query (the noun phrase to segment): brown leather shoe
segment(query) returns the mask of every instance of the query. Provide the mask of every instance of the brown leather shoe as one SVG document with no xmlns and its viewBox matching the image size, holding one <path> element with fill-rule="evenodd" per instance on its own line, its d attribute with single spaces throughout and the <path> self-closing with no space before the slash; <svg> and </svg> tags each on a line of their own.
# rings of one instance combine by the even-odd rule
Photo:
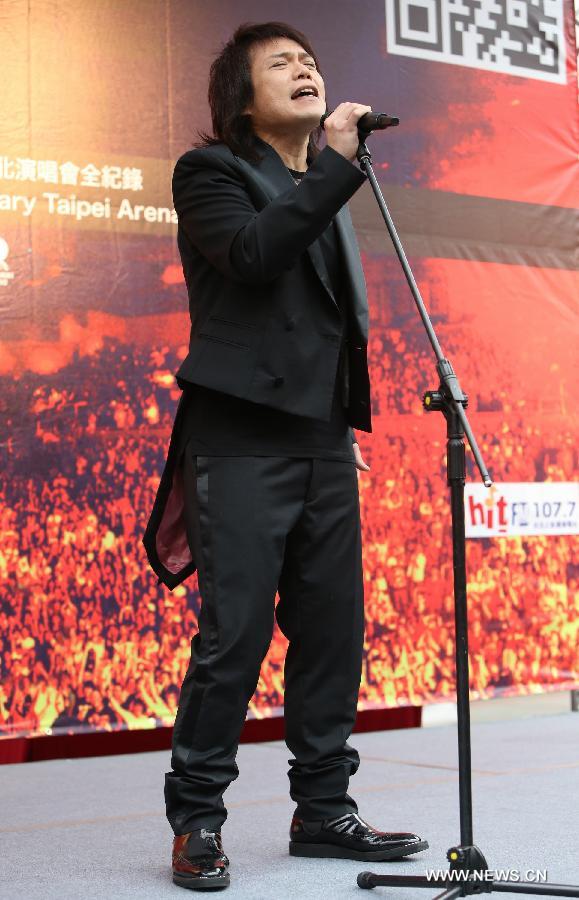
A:
<svg viewBox="0 0 579 900">
<path fill-rule="evenodd" d="M 185 834 L 174 836 L 172 856 L 172 879 L 175 884 L 193 890 L 207 890 L 225 888 L 230 885 L 230 876 L 227 870 L 230 861 L 223 851 L 221 833 L 203 828 Z"/>
</svg>

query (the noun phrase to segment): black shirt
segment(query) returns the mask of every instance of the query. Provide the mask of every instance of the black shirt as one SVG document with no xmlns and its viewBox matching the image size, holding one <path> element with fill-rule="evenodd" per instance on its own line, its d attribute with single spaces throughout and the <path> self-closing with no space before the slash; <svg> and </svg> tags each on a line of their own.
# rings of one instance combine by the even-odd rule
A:
<svg viewBox="0 0 579 900">
<path fill-rule="evenodd" d="M 289 413 L 195 384 L 187 386 L 184 415 L 184 438 L 191 453 L 210 456 L 233 456 L 244 455 L 324 458 L 349 462 L 355 462 L 351 434 L 342 403 L 341 378 L 336 377 L 329 423 Z M 336 300 L 340 306 L 340 291 L 342 283 L 342 260 L 333 219 L 319 240 Z M 290 174 L 297 181 L 307 173 L 290 170 Z M 342 331 L 341 360 L 346 329 L 344 324 Z"/>
</svg>

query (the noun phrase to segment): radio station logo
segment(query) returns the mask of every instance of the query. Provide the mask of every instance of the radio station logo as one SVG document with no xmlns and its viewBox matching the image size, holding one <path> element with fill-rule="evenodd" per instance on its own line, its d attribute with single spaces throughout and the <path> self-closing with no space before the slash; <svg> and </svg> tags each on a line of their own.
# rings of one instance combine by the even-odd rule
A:
<svg viewBox="0 0 579 900">
<path fill-rule="evenodd" d="M 481 484 L 466 484 L 465 489 L 465 522 L 466 536 L 472 538 L 517 535 L 560 534 L 579 534 L 579 482 L 534 482 L 530 483 L 510 483 L 494 484 L 488 489 Z"/>
<path fill-rule="evenodd" d="M 9 254 L 9 246 L 6 240 L 0 236 L 0 287 L 5 287 L 9 285 L 14 277 L 14 273 L 11 269 L 7 261 Z"/>
</svg>

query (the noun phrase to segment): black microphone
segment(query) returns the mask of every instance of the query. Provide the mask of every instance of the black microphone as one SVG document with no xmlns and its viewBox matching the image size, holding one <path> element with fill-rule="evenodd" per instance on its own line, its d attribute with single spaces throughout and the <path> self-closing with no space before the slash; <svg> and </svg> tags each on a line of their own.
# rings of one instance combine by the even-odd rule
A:
<svg viewBox="0 0 579 900">
<path fill-rule="evenodd" d="M 357 124 L 359 131 L 368 134 L 375 130 L 383 130 L 389 127 L 399 125 L 399 118 L 389 116 L 382 113 L 370 112 L 362 115 Z M 322 115 L 320 121 L 320 125 L 323 129 L 325 120 L 332 112 L 329 111 Z"/>
</svg>

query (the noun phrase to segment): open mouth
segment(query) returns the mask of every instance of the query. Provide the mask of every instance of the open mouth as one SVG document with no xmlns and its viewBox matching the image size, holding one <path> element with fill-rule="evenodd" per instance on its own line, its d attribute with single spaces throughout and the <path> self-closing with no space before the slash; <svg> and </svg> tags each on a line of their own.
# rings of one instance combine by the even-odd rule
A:
<svg viewBox="0 0 579 900">
<path fill-rule="evenodd" d="M 299 88 L 290 96 L 292 100 L 306 99 L 310 99 L 310 100 L 318 98 L 318 93 L 315 87 L 311 86 Z"/>
</svg>

